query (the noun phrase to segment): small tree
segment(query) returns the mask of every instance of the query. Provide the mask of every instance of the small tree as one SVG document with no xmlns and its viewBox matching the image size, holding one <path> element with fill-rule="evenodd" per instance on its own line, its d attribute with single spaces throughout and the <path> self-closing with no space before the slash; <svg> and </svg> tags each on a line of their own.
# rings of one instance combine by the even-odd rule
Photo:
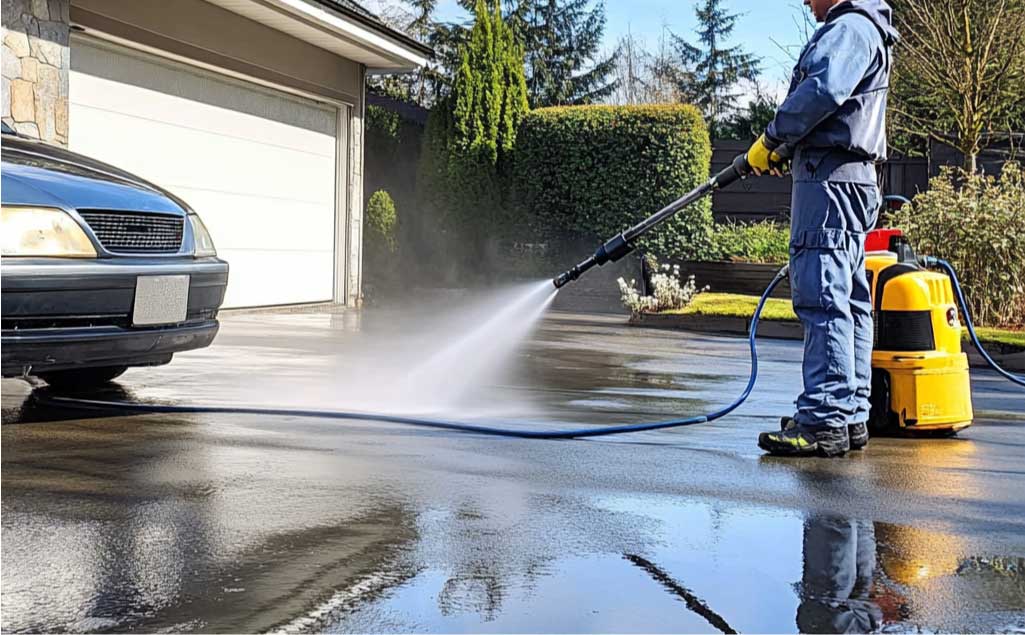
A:
<svg viewBox="0 0 1025 635">
<path fill-rule="evenodd" d="M 674 103 L 683 101 L 683 97 L 680 92 L 680 85 L 689 85 L 693 83 L 693 73 L 686 69 L 681 68 L 675 54 L 673 44 L 675 37 L 671 32 L 667 24 L 663 23 L 660 30 L 657 49 L 652 55 L 646 68 L 645 87 L 649 103 Z"/>
<path fill-rule="evenodd" d="M 397 217 L 395 205 L 390 195 L 385 190 L 378 190 L 372 194 L 367 203 L 363 226 L 364 262 L 365 280 L 364 293 L 368 301 L 373 301 L 381 291 L 391 288 L 398 282 L 400 268 L 395 255 L 398 247 L 396 235 L 397 225 Z"/>
<path fill-rule="evenodd" d="M 429 199 L 439 211 L 446 225 L 460 235 L 463 243 L 470 246 L 470 257 L 481 257 L 484 246 L 504 224 L 504 195 L 501 178 L 506 168 L 507 156 L 514 147 L 517 129 L 528 108 L 522 49 L 503 19 L 498 4 L 477 0 L 474 10 L 474 22 L 467 41 L 458 47 L 460 61 L 449 95 L 434 108 L 428 122 L 423 160 L 420 171 L 422 184 Z"/>
<path fill-rule="evenodd" d="M 607 102 L 619 105 L 635 105 L 648 103 L 645 85 L 645 78 L 647 61 L 650 56 L 644 49 L 643 43 L 628 29 L 627 34 L 621 37 L 617 46 L 618 53 L 614 70 L 615 84 L 615 89 L 608 98 Z"/>
<path fill-rule="evenodd" d="M 1025 0 L 994 0 L 987 2 L 972 0 L 894 0 L 896 24 L 903 38 L 897 50 L 891 117 L 896 139 L 902 135 L 935 140 L 954 146 L 965 156 L 964 167 L 969 172 L 977 172 L 977 157 L 989 139 L 1022 121 L 1025 102 Z"/>
</svg>

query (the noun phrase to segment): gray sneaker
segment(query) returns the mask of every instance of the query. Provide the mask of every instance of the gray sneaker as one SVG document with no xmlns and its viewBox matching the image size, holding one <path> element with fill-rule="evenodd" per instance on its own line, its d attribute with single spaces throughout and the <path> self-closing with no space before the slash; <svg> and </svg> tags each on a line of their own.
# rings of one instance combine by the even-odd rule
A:
<svg viewBox="0 0 1025 635">
<path fill-rule="evenodd" d="M 856 423 L 847 426 L 850 450 L 861 450 L 868 444 L 869 438 L 869 434 L 867 424 L 863 423 Z M 793 417 L 782 417 L 780 423 L 781 430 L 786 430 L 797 423 Z"/>
<path fill-rule="evenodd" d="M 866 423 L 855 423 L 847 426 L 851 450 L 861 450 L 868 444 L 869 438 L 868 428 Z"/>
<path fill-rule="evenodd" d="M 759 447 L 771 454 L 779 456 L 814 456 L 834 457 L 843 456 L 849 449 L 849 440 L 846 428 L 842 427 L 837 428 L 821 427 L 809 428 L 796 423 L 778 432 L 766 432 L 759 435 L 758 440 Z"/>
</svg>

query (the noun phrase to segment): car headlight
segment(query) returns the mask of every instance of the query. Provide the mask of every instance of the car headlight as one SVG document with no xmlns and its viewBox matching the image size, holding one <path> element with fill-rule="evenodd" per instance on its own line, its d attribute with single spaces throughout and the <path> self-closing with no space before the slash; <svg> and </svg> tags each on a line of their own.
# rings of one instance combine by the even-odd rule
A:
<svg viewBox="0 0 1025 635">
<path fill-rule="evenodd" d="M 92 243 L 80 225 L 64 211 L 59 209 L 38 207 L 12 207 L 3 206 L 0 222 L 0 243 L 2 256 L 60 257 L 77 258 L 95 258 L 97 253 Z"/>
<path fill-rule="evenodd" d="M 216 256 L 216 250 L 212 238 L 204 224 L 198 215 L 194 213 L 190 213 L 188 217 L 194 238 L 195 248 L 195 257 L 209 257 Z"/>
</svg>

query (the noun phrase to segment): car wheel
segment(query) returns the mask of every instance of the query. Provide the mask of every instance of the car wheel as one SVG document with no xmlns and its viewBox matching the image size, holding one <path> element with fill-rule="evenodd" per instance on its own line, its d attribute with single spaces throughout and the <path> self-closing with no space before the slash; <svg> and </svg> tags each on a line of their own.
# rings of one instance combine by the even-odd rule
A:
<svg viewBox="0 0 1025 635">
<path fill-rule="evenodd" d="M 97 388 L 120 376 L 127 370 L 127 366 L 111 366 L 104 367 L 64 370 L 38 373 L 38 377 L 47 382 L 53 389 L 80 389 Z"/>
</svg>

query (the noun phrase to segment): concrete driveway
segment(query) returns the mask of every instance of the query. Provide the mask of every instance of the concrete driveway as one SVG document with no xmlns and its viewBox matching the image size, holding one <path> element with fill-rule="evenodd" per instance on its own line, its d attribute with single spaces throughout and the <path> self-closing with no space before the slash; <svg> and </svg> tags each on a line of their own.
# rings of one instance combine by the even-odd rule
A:
<svg viewBox="0 0 1025 635">
<path fill-rule="evenodd" d="M 585 441 L 527 441 L 369 423 L 279 417 L 95 413 L 47 408 L 31 401 L 27 383 L 3 380 L 2 479 L 2 630 L 43 631 L 618 632 L 832 632 L 845 630 L 1023 632 L 1025 621 L 1025 404 L 1022 391 L 986 372 L 973 372 L 977 424 L 952 440 L 875 439 L 866 451 L 837 460 L 788 460 L 763 457 L 753 441 L 790 411 L 800 380 L 796 342 L 763 341 L 762 372 L 754 397 L 735 414 L 716 422 L 683 429 Z M 746 382 L 747 358 L 743 340 L 624 327 L 624 318 L 553 313 L 541 325 L 508 375 L 460 398 L 470 420 L 523 419 L 522 425 L 553 427 L 634 422 L 698 413 L 731 400 Z M 129 371 L 107 397 L 184 403 L 404 407 L 401 355 L 386 312 L 228 315 L 213 348 L 179 356 L 170 366 Z M 406 314 L 403 330 L 415 328 L 417 316 Z"/>
</svg>

